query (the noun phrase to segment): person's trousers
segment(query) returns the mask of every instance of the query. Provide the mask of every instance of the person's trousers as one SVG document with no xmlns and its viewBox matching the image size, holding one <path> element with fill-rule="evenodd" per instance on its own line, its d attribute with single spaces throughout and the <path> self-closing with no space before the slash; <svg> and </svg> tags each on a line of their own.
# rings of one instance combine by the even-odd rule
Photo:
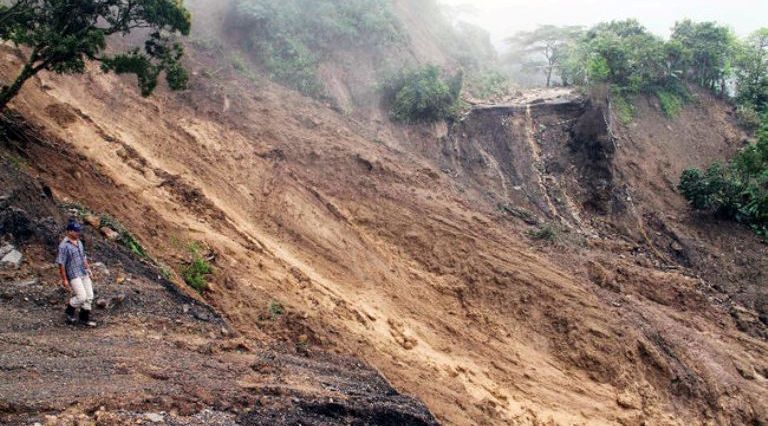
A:
<svg viewBox="0 0 768 426">
<path fill-rule="evenodd" d="M 86 276 L 70 280 L 70 286 L 74 293 L 74 297 L 71 298 L 69 302 L 72 307 L 90 311 L 92 308 L 92 304 L 94 297 L 92 282 L 90 277 Z"/>
</svg>

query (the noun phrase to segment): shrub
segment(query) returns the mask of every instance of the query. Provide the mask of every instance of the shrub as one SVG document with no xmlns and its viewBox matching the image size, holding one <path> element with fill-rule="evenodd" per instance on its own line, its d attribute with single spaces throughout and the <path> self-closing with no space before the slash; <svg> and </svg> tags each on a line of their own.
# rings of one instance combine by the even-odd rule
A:
<svg viewBox="0 0 768 426">
<path fill-rule="evenodd" d="M 276 320 L 281 316 L 285 314 L 285 309 L 283 305 L 279 302 L 275 300 L 269 301 L 268 309 L 271 320 Z"/>
<path fill-rule="evenodd" d="M 463 74 L 459 73 L 449 81 L 442 78 L 440 68 L 433 65 L 428 65 L 417 69 L 405 69 L 387 81 L 384 86 L 384 100 L 390 102 L 391 116 L 394 121 L 410 123 L 421 122 L 434 122 L 454 117 L 459 107 L 459 97 L 463 81 Z"/>
<path fill-rule="evenodd" d="M 553 226 L 549 225 L 545 225 L 533 230 L 528 232 L 529 237 L 535 240 L 553 242 L 557 237 L 557 233 Z"/>
<path fill-rule="evenodd" d="M 764 238 L 768 235 L 768 120 L 765 120 L 762 129 L 758 133 L 758 142 L 747 147 L 740 152 L 725 166 L 715 162 L 704 172 L 697 169 L 690 169 L 683 172 L 678 189 L 694 209 L 711 212 L 719 217 L 748 225 Z"/>
<path fill-rule="evenodd" d="M 213 273 L 213 268 L 209 262 L 199 254 L 199 246 L 192 244 L 189 248 L 191 256 L 190 262 L 182 267 L 181 274 L 185 282 L 191 287 L 200 293 L 204 292 L 208 287 L 207 276 Z"/>
<path fill-rule="evenodd" d="M 748 104 L 740 105 L 737 107 L 736 114 L 737 119 L 740 125 L 747 130 L 753 131 L 759 128 L 761 123 L 761 119 L 760 115 L 756 109 Z"/>
</svg>

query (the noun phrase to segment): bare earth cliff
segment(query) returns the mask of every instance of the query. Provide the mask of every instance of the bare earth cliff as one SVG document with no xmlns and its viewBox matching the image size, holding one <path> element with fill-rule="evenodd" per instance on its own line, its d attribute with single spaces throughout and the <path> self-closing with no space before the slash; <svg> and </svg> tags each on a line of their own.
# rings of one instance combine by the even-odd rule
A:
<svg viewBox="0 0 768 426">
<path fill-rule="evenodd" d="M 54 376 L 62 369 L 24 351 L 44 344 L 73 361 L 113 362 L 122 351 L 131 355 L 100 374 L 112 386 L 87 395 L 86 415 L 93 417 L 100 407 L 121 422 L 120 412 L 176 411 L 191 424 L 212 423 L 198 416 L 217 414 L 220 424 L 292 424 L 304 414 L 318 423 L 431 424 L 431 414 L 443 424 L 670 424 L 768 424 L 768 301 L 765 288 L 766 250 L 746 229 L 692 216 L 674 187 L 683 168 L 704 165 L 736 151 L 745 140 L 727 105 L 701 92 L 676 120 L 666 119 L 651 99 L 637 99 L 637 117 L 629 126 L 618 123 L 606 95 L 551 91 L 528 94 L 505 105 L 477 106 L 453 126 L 394 126 L 381 119 L 344 114 L 262 79 L 254 83 L 233 73 L 215 80 L 195 72 L 189 91 L 141 99 L 128 81 L 94 71 L 79 78 L 43 75 L 27 85 L 12 107 L 26 122 L 26 143 L 2 152 L 22 158 L 23 174 L 34 176 L 57 201 L 77 201 L 94 211 L 108 213 L 132 231 L 156 259 L 176 268 L 187 256 L 183 242 L 198 241 L 215 253 L 215 274 L 210 290 L 201 298 L 150 271 L 124 284 L 104 284 L 105 299 L 129 293 L 124 311 L 106 309 L 107 325 L 77 344 L 62 336 L 70 331 L 57 323 L 58 307 L 44 302 L 22 313 L 24 294 L 0 299 L 5 322 L 27 324 L 0 332 L 0 420 L 21 421 L 70 409 L 69 387 L 34 388 L 33 382 L 76 383 L 84 378 Z M 56 300 L 43 241 L 28 247 L 29 275 L 12 277 L 15 284 L 37 275 L 40 280 L 21 289 L 30 299 Z M 4 49 L 1 72 L 9 76 L 20 65 L 10 49 Z M 90 249 L 105 261 L 116 257 L 114 243 L 102 242 Z M 528 234 L 548 225 L 557 231 L 555 243 L 536 240 Z M 178 367 L 153 369 L 143 361 L 153 356 L 179 361 Z M 284 305 L 286 314 L 277 321 L 264 317 L 271 300 Z M 212 59 L 204 52 L 191 51 L 193 72 Z M 36 210 L 32 216 L 61 218 L 61 212 Z M 122 406 L 116 392 L 132 395 Z M 10 278 L 3 278 L 3 294 L 9 293 Z M 127 256 L 119 268 L 135 268 Z M 267 347 L 277 354 L 261 362 Z M 177 397 L 197 392 L 190 402 Z"/>
</svg>

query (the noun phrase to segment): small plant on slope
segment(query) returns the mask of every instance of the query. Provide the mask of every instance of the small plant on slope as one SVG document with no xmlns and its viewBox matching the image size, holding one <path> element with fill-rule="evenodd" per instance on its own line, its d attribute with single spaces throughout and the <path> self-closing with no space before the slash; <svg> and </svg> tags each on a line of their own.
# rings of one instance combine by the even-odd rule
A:
<svg viewBox="0 0 768 426">
<path fill-rule="evenodd" d="M 549 225 L 545 225 L 533 230 L 529 231 L 528 234 L 529 237 L 535 240 L 542 241 L 553 242 L 557 237 L 557 232 L 553 226 Z"/>
<path fill-rule="evenodd" d="M 186 283 L 200 293 L 204 292 L 208 287 L 207 276 L 213 273 L 213 268 L 209 262 L 200 255 L 200 249 L 196 244 L 192 244 L 189 248 L 191 259 L 189 263 L 182 267 L 181 273 L 182 277 Z"/>
</svg>

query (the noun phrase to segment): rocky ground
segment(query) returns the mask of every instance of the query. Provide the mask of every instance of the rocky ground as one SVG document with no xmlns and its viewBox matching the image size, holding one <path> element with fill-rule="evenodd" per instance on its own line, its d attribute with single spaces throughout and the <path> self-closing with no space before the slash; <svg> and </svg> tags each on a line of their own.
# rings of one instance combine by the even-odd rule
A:
<svg viewBox="0 0 768 426">
<path fill-rule="evenodd" d="M 96 290 L 95 329 L 66 325 L 62 310 L 69 294 L 58 285 L 58 272 L 52 263 L 58 232 L 68 212 L 58 209 L 43 187 L 5 162 L 0 167 L 0 234 L 4 253 L 0 270 L 0 358 L 0 424 L 91 425 L 154 424 L 184 425 L 377 424 L 436 424 L 429 412 L 417 400 L 398 394 L 380 375 L 358 360 L 316 352 L 307 347 L 278 347 L 238 336 L 218 313 L 196 299 L 181 293 L 148 262 L 138 260 L 120 246 L 103 238 L 98 231 L 88 225 L 84 237 L 93 265 Z"/>
</svg>

